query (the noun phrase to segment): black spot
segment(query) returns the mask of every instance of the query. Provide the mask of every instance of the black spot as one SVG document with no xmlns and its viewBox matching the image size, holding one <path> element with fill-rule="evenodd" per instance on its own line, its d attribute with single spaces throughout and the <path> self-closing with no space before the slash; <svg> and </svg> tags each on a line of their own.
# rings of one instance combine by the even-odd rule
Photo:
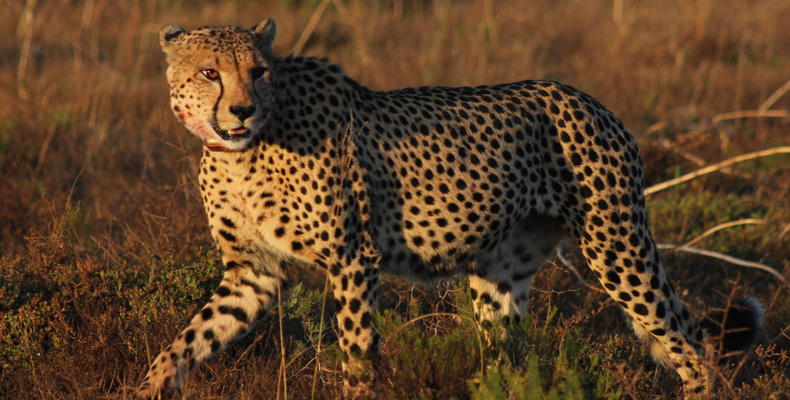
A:
<svg viewBox="0 0 790 400">
<path fill-rule="evenodd" d="M 219 232 L 221 236 L 225 239 L 230 242 L 236 242 L 236 237 L 232 234 L 226 231 L 222 230 L 219 231 Z"/>
<path fill-rule="evenodd" d="M 664 283 L 662 286 L 662 291 L 665 296 L 665 297 L 669 297 L 671 293 L 671 291 L 670 287 L 668 283 Z"/>
<path fill-rule="evenodd" d="M 358 271 L 354 274 L 354 283 L 357 287 L 361 286 L 364 280 L 364 276 L 362 272 Z"/>
<path fill-rule="evenodd" d="M 631 296 L 628 293 L 622 292 L 619 293 L 619 298 L 624 301 L 629 301 L 631 300 Z"/>
<path fill-rule="evenodd" d="M 368 312 L 364 312 L 361 318 L 361 327 L 366 329 L 370 327 L 372 318 L 371 314 Z"/>
<path fill-rule="evenodd" d="M 651 292 L 650 293 L 649 291 L 644 293 L 644 298 L 648 303 L 652 303 L 655 299 L 655 295 Z"/>
<path fill-rule="evenodd" d="M 644 316 L 648 315 L 648 310 L 645 305 L 641 304 L 642 303 L 637 303 L 634 307 L 634 311 L 638 314 Z"/>
<path fill-rule="evenodd" d="M 656 317 L 660 319 L 662 319 L 665 317 L 666 313 L 665 307 L 663 302 L 659 302 L 656 309 Z"/>
<path fill-rule="evenodd" d="M 602 191 L 605 187 L 605 186 L 602 180 L 598 177 L 596 177 L 593 184 L 594 184 L 594 186 L 598 191 Z"/>
<path fill-rule="evenodd" d="M 241 284 L 249 287 L 253 289 L 254 293 L 259 294 L 265 293 L 264 292 L 260 287 L 259 285 L 254 282 L 250 281 L 246 279 L 242 279 L 240 282 Z"/>
<path fill-rule="evenodd" d="M 349 310 L 353 313 L 355 314 L 359 312 L 361 305 L 361 304 L 360 300 L 356 299 L 353 299 L 349 304 Z"/>
<path fill-rule="evenodd" d="M 509 283 L 505 282 L 501 282 L 497 285 L 497 289 L 500 293 L 505 294 L 511 291 L 511 286 Z"/>
<path fill-rule="evenodd" d="M 223 306 L 219 306 L 218 311 L 222 314 L 229 314 L 231 315 L 240 322 L 244 323 L 248 323 L 248 317 L 245 311 L 239 307 Z"/>
<path fill-rule="evenodd" d="M 188 329 L 190 330 L 187 330 L 184 337 L 187 344 L 191 344 L 194 341 L 195 337 L 195 331 L 192 329 Z"/>
</svg>

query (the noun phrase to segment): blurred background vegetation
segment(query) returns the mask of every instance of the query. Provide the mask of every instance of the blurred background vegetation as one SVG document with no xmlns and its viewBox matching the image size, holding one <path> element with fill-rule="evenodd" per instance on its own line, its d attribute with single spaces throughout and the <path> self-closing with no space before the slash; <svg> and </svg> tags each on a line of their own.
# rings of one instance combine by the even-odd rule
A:
<svg viewBox="0 0 790 400">
<path fill-rule="evenodd" d="M 218 24 L 250 26 L 271 15 L 279 22 L 275 53 L 328 57 L 361 83 L 379 90 L 428 85 L 480 85 L 527 79 L 557 79 L 590 93 L 621 118 L 638 139 L 651 185 L 732 156 L 790 144 L 790 82 L 790 4 L 785 0 L 528 0 L 338 0 L 220 1 L 0 0 L 0 277 L 0 399 L 129 398 L 144 375 L 149 360 L 167 344 L 218 283 L 220 271 L 195 185 L 200 143 L 179 126 L 169 110 L 163 58 L 158 46 L 158 28 L 171 22 L 190 27 Z M 469 300 L 463 282 L 448 283 L 433 291 L 393 279 L 378 322 L 385 337 L 378 386 L 384 398 L 536 398 L 676 398 L 681 388 L 674 372 L 655 367 L 613 302 L 587 287 L 565 268 L 551 263 L 538 276 L 530 307 L 532 317 L 511 330 L 511 338 L 490 350 L 480 349 L 476 328 L 468 322 Z M 648 202 L 654 235 L 659 242 L 683 244 L 719 224 L 748 218 L 761 222 L 723 229 L 696 242 L 696 246 L 771 265 L 787 278 L 790 273 L 790 167 L 787 156 L 777 155 L 743 163 L 651 196 Z M 322 279 L 315 279 L 285 303 L 282 321 L 276 316 L 226 354 L 199 367 L 184 389 L 183 398 L 335 398 L 341 392 L 333 328 L 322 316 Z M 770 275 L 697 255 L 667 252 L 662 255 L 669 274 L 692 309 L 700 315 L 740 294 L 756 294 L 767 306 L 766 330 L 758 347 L 738 364 L 719 368 L 719 398 L 781 399 L 790 391 L 790 300 L 786 286 Z M 282 339 L 289 348 L 284 372 L 277 352 Z M 578 266 L 584 265 L 569 245 L 566 255 Z M 285 338 L 278 337 L 279 323 L 285 324 Z M 594 281 L 582 268 L 583 279 Z"/>
</svg>

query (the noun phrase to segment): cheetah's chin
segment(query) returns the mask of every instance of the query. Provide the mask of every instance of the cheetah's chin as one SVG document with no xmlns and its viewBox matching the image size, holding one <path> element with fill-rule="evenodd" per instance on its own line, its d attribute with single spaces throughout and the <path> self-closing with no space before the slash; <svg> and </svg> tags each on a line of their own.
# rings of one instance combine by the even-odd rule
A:
<svg viewBox="0 0 790 400">
<path fill-rule="evenodd" d="M 205 147 L 212 151 L 227 152 L 231 152 L 233 151 L 224 146 L 222 142 L 214 140 L 209 140 L 204 143 Z"/>
</svg>

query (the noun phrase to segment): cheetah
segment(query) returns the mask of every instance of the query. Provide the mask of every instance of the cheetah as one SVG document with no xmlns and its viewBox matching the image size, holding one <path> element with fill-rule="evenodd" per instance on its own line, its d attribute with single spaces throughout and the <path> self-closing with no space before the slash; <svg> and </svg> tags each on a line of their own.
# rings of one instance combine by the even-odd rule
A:
<svg viewBox="0 0 790 400">
<path fill-rule="evenodd" d="M 145 398 L 166 396 L 176 391 L 189 371 L 251 330 L 289 285 L 289 269 L 311 266 L 325 272 L 332 286 L 339 346 L 345 356 L 341 366 L 346 398 L 375 398 L 375 358 L 380 340 L 372 325 L 381 273 L 401 275 L 420 281 L 436 281 L 467 274 L 476 317 L 482 326 L 498 318 L 517 318 L 525 313 L 533 277 L 561 239 L 575 239 L 589 267 L 608 293 L 630 317 L 636 333 L 650 344 L 655 358 L 677 370 L 688 396 L 706 392 L 711 380 L 705 362 L 705 329 L 686 309 L 666 275 L 647 225 L 642 162 L 634 139 L 619 119 L 592 97 L 572 87 L 554 81 L 528 81 L 476 87 L 423 87 L 384 92 L 365 88 L 324 59 L 274 55 L 272 46 L 277 28 L 270 18 L 249 29 L 231 26 L 203 27 L 188 31 L 176 24 L 163 27 L 159 42 L 167 58 L 171 108 L 178 120 L 204 143 L 198 182 L 212 235 L 220 251 L 225 272 L 213 296 L 153 362 L 136 395 Z M 729 328 L 743 327 L 732 347 L 743 348 L 759 327 L 763 308 L 752 298 L 742 301 Z"/>
</svg>

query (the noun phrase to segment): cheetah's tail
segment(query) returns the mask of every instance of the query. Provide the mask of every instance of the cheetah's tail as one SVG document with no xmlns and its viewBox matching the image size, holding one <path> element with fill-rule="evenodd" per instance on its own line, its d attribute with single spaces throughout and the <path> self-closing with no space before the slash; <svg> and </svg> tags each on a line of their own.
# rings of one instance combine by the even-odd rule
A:
<svg viewBox="0 0 790 400">
<path fill-rule="evenodd" d="M 754 343 L 762 326 L 765 312 L 765 308 L 754 296 L 736 300 L 725 312 L 719 311 L 713 312 L 702 321 L 702 325 L 711 337 L 721 340 L 722 354 L 744 350 Z M 722 336 L 722 327 L 724 331 Z"/>
</svg>

